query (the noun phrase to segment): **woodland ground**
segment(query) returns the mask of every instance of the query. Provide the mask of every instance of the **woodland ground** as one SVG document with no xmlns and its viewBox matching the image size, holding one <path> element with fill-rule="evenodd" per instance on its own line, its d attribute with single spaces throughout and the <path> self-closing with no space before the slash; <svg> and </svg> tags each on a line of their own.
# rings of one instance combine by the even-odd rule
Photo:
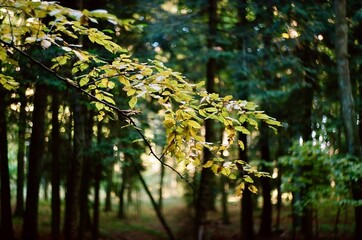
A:
<svg viewBox="0 0 362 240">
<path fill-rule="evenodd" d="M 127 219 L 121 220 L 116 217 L 117 207 L 113 206 L 113 212 L 101 212 L 100 240 L 158 240 L 167 239 L 162 227 L 155 215 L 151 206 L 148 202 L 143 202 L 129 207 L 127 211 L 128 216 Z M 318 240 L 331 240 L 336 239 L 341 240 L 348 240 L 352 239 L 353 229 L 353 209 L 345 209 L 341 211 L 338 227 L 338 234 L 335 239 L 334 234 L 336 211 L 326 204 L 321 204 L 318 213 Z M 192 211 L 186 205 L 182 199 L 165 199 L 164 214 L 170 226 L 179 240 L 191 240 L 192 228 Z M 240 225 L 239 220 L 240 211 L 238 202 L 229 203 L 230 224 L 226 225 L 221 223 L 220 210 L 210 214 L 210 222 L 206 228 L 206 232 L 209 240 L 229 240 L 240 239 L 239 232 Z M 40 240 L 50 240 L 50 214 L 49 203 L 41 203 L 39 217 Z M 290 206 L 284 206 L 281 215 L 281 230 L 279 234 L 275 234 L 270 240 L 274 240 L 291 239 L 291 226 Z M 15 228 L 17 239 L 20 239 L 21 221 L 15 218 Z M 260 209 L 255 210 L 255 231 L 257 232 L 259 224 Z M 298 235 L 295 240 L 303 239 Z M 259 236 L 257 240 L 263 240 Z"/>
</svg>

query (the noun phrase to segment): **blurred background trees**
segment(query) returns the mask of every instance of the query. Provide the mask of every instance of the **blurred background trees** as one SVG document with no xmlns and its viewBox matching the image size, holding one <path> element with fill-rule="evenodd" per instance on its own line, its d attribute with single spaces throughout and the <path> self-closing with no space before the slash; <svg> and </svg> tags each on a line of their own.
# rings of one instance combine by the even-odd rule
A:
<svg viewBox="0 0 362 240">
<path fill-rule="evenodd" d="M 244 186 L 253 183 L 258 187 L 258 195 L 245 190 L 242 198 L 235 196 L 235 187 L 240 185 L 238 180 L 224 179 L 220 176 L 205 178 L 210 168 L 193 169 L 186 164 L 178 164 L 175 159 L 167 157 L 163 160 L 182 174 L 182 178 L 147 154 L 146 146 L 137 140 L 135 132 L 107 116 L 99 123 L 93 105 L 72 90 L 54 82 L 52 77 L 26 63 L 16 75 L 20 85 L 17 92 L 0 92 L 0 107 L 1 235 L 13 239 L 13 222 L 8 211 L 11 200 L 16 227 L 23 225 L 23 239 L 38 239 L 38 206 L 51 206 L 51 236 L 55 239 L 99 239 L 104 232 L 102 216 L 116 216 L 123 221 L 130 221 L 133 210 L 141 215 L 151 196 L 159 219 L 166 230 L 171 232 L 160 236 L 165 238 L 198 239 L 232 239 L 260 239 L 286 235 L 290 238 L 317 239 L 325 234 L 339 240 L 341 235 L 361 239 L 362 175 L 361 137 L 362 131 L 360 117 L 362 113 L 361 78 L 362 5 L 360 1 L 250 1 L 162 0 L 64 1 L 60 3 L 72 8 L 104 9 L 133 24 L 132 29 L 112 29 L 113 39 L 142 63 L 150 59 L 160 60 L 167 66 L 180 72 L 195 84 L 205 80 L 208 91 L 254 101 L 269 114 L 283 123 L 277 135 L 261 124 L 259 133 L 248 128 L 254 124 L 252 120 L 244 125 L 252 134 L 240 134 L 239 139 L 244 141 L 242 152 L 236 146 L 230 151 L 224 151 L 221 157 L 226 159 L 236 157 L 248 162 L 261 171 L 270 172 L 271 178 L 251 179 Z M 162 119 L 155 104 L 143 102 L 138 104 L 141 110 L 140 125 L 160 156 L 166 140 Z M 227 142 L 224 129 L 210 121 L 205 127 L 207 141 Z M 175 206 L 184 206 L 189 214 L 182 214 L 187 224 L 173 226 L 178 215 L 172 211 Z M 29 47 L 29 52 L 46 62 L 57 54 L 49 49 L 40 52 Z M 114 96 L 122 109 L 129 108 L 125 93 L 120 88 Z M 240 225 L 240 231 L 228 232 L 228 228 L 220 225 L 220 218 L 226 223 Z M 87 50 L 101 55 L 106 53 L 91 43 L 83 42 Z M 14 71 L 2 63 L 2 72 Z M 241 213 L 230 212 L 235 206 Z M 49 191 L 51 197 L 50 204 L 46 198 Z M 241 168 L 237 177 L 244 175 Z M 209 160 L 205 151 L 205 164 Z M 20 237 L 18 227 L 15 236 Z"/>
</svg>

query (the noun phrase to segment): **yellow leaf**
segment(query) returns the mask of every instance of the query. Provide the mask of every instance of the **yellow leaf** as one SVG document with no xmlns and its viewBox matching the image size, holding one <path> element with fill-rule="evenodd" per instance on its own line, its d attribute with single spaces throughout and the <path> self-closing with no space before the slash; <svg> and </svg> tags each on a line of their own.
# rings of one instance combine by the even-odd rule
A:
<svg viewBox="0 0 362 240">
<path fill-rule="evenodd" d="M 242 132 L 243 134 L 250 135 L 250 131 L 243 126 L 237 126 L 236 125 L 235 130 Z"/>
<path fill-rule="evenodd" d="M 130 88 L 127 92 L 127 96 L 131 96 L 135 94 L 136 92 L 136 90 L 131 88 L 131 90 Z"/>
<path fill-rule="evenodd" d="M 130 101 L 129 102 L 130 109 L 131 107 L 133 109 L 137 103 L 137 98 L 136 97 L 132 97 Z"/>
<path fill-rule="evenodd" d="M 245 186 L 244 182 L 243 182 L 239 184 L 236 188 L 235 192 L 236 196 L 241 196 L 243 192 L 244 188 L 245 190 Z"/>
<path fill-rule="evenodd" d="M 99 102 L 96 102 L 95 105 L 98 111 L 104 108 L 104 104 Z"/>
<path fill-rule="evenodd" d="M 240 140 L 238 140 L 238 143 L 241 149 L 244 150 L 245 148 L 244 143 Z"/>
<path fill-rule="evenodd" d="M 251 192 L 256 194 L 258 191 L 258 189 L 253 185 L 249 185 L 251 186 L 248 186 L 249 191 L 251 191 Z"/>
<path fill-rule="evenodd" d="M 247 174 L 244 178 L 244 181 L 250 183 L 254 183 L 253 179 L 249 176 Z"/>
<path fill-rule="evenodd" d="M 187 123 L 187 124 L 192 127 L 197 129 L 201 128 L 201 125 L 197 122 L 193 120 L 189 120 L 185 122 Z"/>
<path fill-rule="evenodd" d="M 213 161 L 211 160 L 207 161 L 203 166 L 204 168 L 208 168 L 212 166 L 213 165 Z"/>
</svg>

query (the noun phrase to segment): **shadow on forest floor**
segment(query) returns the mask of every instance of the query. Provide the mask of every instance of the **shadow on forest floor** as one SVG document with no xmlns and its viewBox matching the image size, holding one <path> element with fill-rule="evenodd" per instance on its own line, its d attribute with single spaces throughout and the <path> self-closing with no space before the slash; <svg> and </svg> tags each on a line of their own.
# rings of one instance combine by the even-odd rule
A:
<svg viewBox="0 0 362 240">
<path fill-rule="evenodd" d="M 148 203 L 142 203 L 142 205 L 129 207 L 127 211 L 127 219 L 117 219 L 116 206 L 112 212 L 101 212 L 100 240 L 157 240 L 168 239 L 152 208 Z M 205 227 L 206 240 L 240 240 L 240 226 L 239 221 L 240 211 L 238 203 L 229 203 L 230 224 L 222 224 L 220 211 L 210 213 L 208 223 Z M 192 240 L 193 225 L 192 216 L 192 211 L 186 207 L 183 201 L 179 199 L 170 201 L 165 204 L 164 213 L 165 217 L 177 238 L 181 240 Z M 328 209 L 320 210 L 318 222 L 318 237 L 314 240 L 331 240 L 335 239 L 342 240 L 352 240 L 353 226 L 353 215 L 350 210 L 346 212 L 344 218 L 338 226 L 339 229 L 337 238 L 334 238 L 334 217 Z M 40 206 L 39 221 L 39 240 L 50 240 L 50 210 L 47 203 Z M 281 215 L 280 232 L 267 240 L 277 240 L 292 239 L 291 234 L 291 224 L 290 207 L 284 207 Z M 15 228 L 17 239 L 21 239 L 21 220 L 15 219 Z M 260 210 L 256 210 L 254 215 L 255 217 L 255 233 L 258 229 L 259 223 Z M 298 236 L 293 240 L 302 240 L 302 236 Z M 256 240 L 262 240 L 266 239 L 257 236 Z M 92 239 L 92 235 L 88 235 L 87 239 Z"/>
</svg>

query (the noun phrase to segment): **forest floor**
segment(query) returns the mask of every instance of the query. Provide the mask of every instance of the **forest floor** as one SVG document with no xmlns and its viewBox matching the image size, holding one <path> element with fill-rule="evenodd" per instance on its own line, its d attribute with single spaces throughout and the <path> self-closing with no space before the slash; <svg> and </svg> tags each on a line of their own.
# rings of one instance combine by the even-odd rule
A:
<svg viewBox="0 0 362 240">
<path fill-rule="evenodd" d="M 142 202 L 132 206 L 127 209 L 127 218 L 122 220 L 117 218 L 117 210 L 115 206 L 112 212 L 101 212 L 100 240 L 157 240 L 168 239 L 151 206 L 149 203 Z M 335 239 L 342 240 L 351 240 L 353 232 L 353 214 L 351 210 L 341 212 L 338 228 L 338 234 L 336 238 L 334 236 L 334 229 L 335 215 L 332 210 L 326 206 L 319 210 L 318 219 L 318 228 L 316 240 L 331 240 Z M 206 239 L 213 240 L 233 240 L 240 239 L 240 222 L 239 218 L 240 214 L 239 204 L 235 202 L 229 204 L 230 223 L 226 225 L 222 223 L 220 211 L 212 212 L 209 216 L 208 224 L 205 227 Z M 182 199 L 174 199 L 170 200 L 166 200 L 163 212 L 169 225 L 178 239 L 183 240 L 192 240 L 192 228 L 193 226 L 191 209 L 187 207 Z M 292 239 L 291 234 L 291 225 L 290 207 L 285 206 L 281 213 L 280 232 L 267 240 L 275 240 Z M 39 216 L 39 228 L 40 240 L 50 240 L 50 210 L 48 204 L 41 204 Z M 15 228 L 17 239 L 20 239 L 21 227 L 21 221 L 15 218 Z M 258 229 L 260 212 L 258 208 L 255 212 L 255 233 Z M 303 239 L 296 235 L 295 240 Z M 264 240 L 260 236 L 255 240 Z"/>
</svg>

